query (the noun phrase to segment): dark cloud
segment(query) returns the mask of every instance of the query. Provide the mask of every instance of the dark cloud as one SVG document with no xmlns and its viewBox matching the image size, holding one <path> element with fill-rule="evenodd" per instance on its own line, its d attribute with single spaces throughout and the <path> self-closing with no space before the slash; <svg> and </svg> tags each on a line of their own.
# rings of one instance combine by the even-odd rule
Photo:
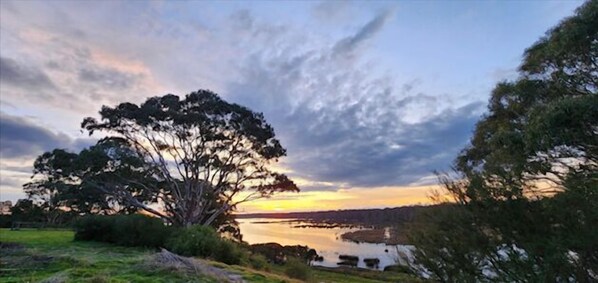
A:
<svg viewBox="0 0 598 283">
<path fill-rule="evenodd" d="M 366 24 L 359 29 L 358 32 L 341 40 L 337 42 L 333 49 L 333 55 L 335 55 L 354 52 L 353 51 L 357 48 L 363 43 L 374 36 L 378 32 L 381 30 L 385 22 L 389 19 L 392 14 L 392 10 L 386 10 L 386 11 L 378 15 Z"/>
<path fill-rule="evenodd" d="M 34 157 L 46 151 L 56 148 L 64 148 L 72 150 L 78 150 L 93 143 L 92 139 L 73 139 L 62 133 L 55 133 L 24 118 L 10 115 L 0 112 L 0 154 L 3 159 L 11 159 L 16 158 L 18 159 Z"/>
<path fill-rule="evenodd" d="M 386 131 L 370 127 L 355 126 L 352 131 L 340 131 L 335 134 L 339 135 L 316 154 L 307 154 L 291 162 L 294 169 L 316 180 L 325 180 L 329 182 L 346 182 L 350 186 L 406 185 L 415 182 L 431 174 L 436 170 L 446 170 L 458 152 L 465 145 L 478 118 L 478 113 L 484 104 L 474 103 L 456 110 L 447 111 L 427 121 L 415 124 L 404 124 L 395 129 L 390 128 Z M 309 148 L 303 147 L 300 152 L 309 152 Z M 399 130 L 394 134 L 390 134 L 394 130 Z M 337 123 L 336 127 L 343 127 Z M 384 124 L 388 121 L 379 121 Z"/>
<path fill-rule="evenodd" d="M 39 90 L 48 89 L 54 89 L 55 87 L 50 79 L 43 71 L 20 63 L 10 58 L 0 57 L 0 83 L 7 84 L 22 88 Z"/>
</svg>

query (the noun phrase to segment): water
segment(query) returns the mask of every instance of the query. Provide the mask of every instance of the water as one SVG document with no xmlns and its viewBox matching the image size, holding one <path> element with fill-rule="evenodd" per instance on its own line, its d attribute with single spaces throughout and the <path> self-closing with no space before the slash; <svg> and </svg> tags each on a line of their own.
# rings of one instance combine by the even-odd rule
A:
<svg viewBox="0 0 598 283">
<path fill-rule="evenodd" d="M 383 269 L 385 266 L 395 264 L 396 252 L 396 246 L 382 244 L 358 243 L 342 240 L 340 236 L 346 232 L 358 230 L 358 228 L 316 228 L 312 227 L 302 228 L 293 228 L 297 225 L 310 223 L 286 222 L 283 221 L 291 219 L 272 219 L 252 218 L 250 219 L 238 219 L 241 231 L 243 235 L 243 240 L 251 244 L 275 242 L 284 245 L 306 245 L 316 250 L 319 255 L 323 256 L 324 260 L 321 262 L 315 262 L 312 264 L 321 266 L 334 267 L 338 267 L 337 262 L 339 262 L 338 256 L 342 254 L 359 256 L 359 260 L 358 267 L 366 268 L 363 258 L 377 258 L 380 260 L 379 269 Z M 404 250 L 410 248 L 407 246 L 399 246 L 399 249 Z"/>
</svg>

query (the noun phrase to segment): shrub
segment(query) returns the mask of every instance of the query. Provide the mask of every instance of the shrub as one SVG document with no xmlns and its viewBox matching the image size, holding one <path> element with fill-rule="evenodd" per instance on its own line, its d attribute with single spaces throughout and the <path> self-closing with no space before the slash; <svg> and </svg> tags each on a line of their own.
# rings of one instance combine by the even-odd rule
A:
<svg viewBox="0 0 598 283">
<path fill-rule="evenodd" d="M 221 239 L 219 245 L 214 251 L 212 257 L 216 260 L 228 264 L 240 264 L 242 258 L 243 258 L 244 254 L 240 247 L 235 243 L 234 243 L 229 240 Z"/>
<path fill-rule="evenodd" d="M 251 254 L 253 255 L 249 256 L 248 261 L 249 264 L 252 268 L 260 270 L 264 269 L 268 267 L 268 261 L 266 257 L 264 255 L 260 254 Z"/>
<path fill-rule="evenodd" d="M 12 224 L 12 216 L 10 215 L 0 215 L 0 228 L 11 228 Z"/>
<path fill-rule="evenodd" d="M 409 274 L 415 274 L 412 269 L 408 266 L 402 265 L 398 265 L 389 265 L 384 268 L 384 271 L 387 272 L 395 272 Z"/>
<path fill-rule="evenodd" d="M 309 279 L 311 274 L 309 266 L 302 261 L 296 258 L 289 258 L 285 265 L 285 274 L 290 277 L 293 278 L 303 280 L 305 281 Z"/>
<path fill-rule="evenodd" d="M 136 214 L 134 215 L 110 215 L 112 216 L 96 215 L 84 216 L 75 222 L 75 240 L 107 242 L 125 246 L 159 247 L 164 245 L 166 240 L 172 232 L 173 228 L 165 226 L 160 219 L 142 215 Z"/>
<path fill-rule="evenodd" d="M 156 247 L 164 246 L 167 239 L 170 235 L 172 228 L 165 226 L 161 219 L 137 214 L 135 215 L 123 215 L 115 217 L 112 229 L 114 239 L 116 244 L 126 246 L 133 246 Z"/>
<path fill-rule="evenodd" d="M 74 240 L 86 241 L 115 242 L 112 238 L 113 219 L 109 216 L 95 215 L 88 215 L 90 216 L 85 216 L 79 219 L 74 223 L 75 233 Z"/>
<path fill-rule="evenodd" d="M 172 251 L 178 254 L 186 256 L 193 256 L 208 257 L 213 255 L 216 249 L 218 249 L 221 240 L 217 234 L 212 228 L 200 225 L 196 225 L 185 229 L 182 229 L 167 240 L 166 246 Z"/>
</svg>

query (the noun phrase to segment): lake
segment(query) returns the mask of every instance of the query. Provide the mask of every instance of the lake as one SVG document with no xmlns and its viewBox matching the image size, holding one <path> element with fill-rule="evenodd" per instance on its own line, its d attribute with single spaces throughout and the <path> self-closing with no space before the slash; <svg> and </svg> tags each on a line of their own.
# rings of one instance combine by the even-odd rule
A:
<svg viewBox="0 0 598 283">
<path fill-rule="evenodd" d="M 323 256 L 324 260 L 321 262 L 314 262 L 313 265 L 332 267 L 338 267 L 337 263 L 341 254 L 354 255 L 359 257 L 358 267 L 366 268 L 363 258 L 376 258 L 380 259 L 379 269 L 383 269 L 387 265 L 395 264 L 396 250 L 397 246 L 381 244 L 362 243 L 358 243 L 342 240 L 340 235 L 346 232 L 358 230 L 360 228 L 322 228 L 306 227 L 296 228 L 292 226 L 311 223 L 288 221 L 293 219 L 247 218 L 245 219 L 238 219 L 239 224 L 244 241 L 253 244 L 274 242 L 283 245 L 306 245 L 316 250 L 319 255 Z M 408 251 L 409 247 L 400 245 L 397 247 L 403 252 Z"/>
</svg>

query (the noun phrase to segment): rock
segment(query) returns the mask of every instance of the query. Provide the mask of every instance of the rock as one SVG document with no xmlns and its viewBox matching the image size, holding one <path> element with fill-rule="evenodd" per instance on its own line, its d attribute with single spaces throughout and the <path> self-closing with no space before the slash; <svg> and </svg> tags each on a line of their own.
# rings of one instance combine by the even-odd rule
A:
<svg viewBox="0 0 598 283">
<path fill-rule="evenodd" d="M 359 257 L 358 256 L 348 255 L 339 255 L 339 259 L 345 261 L 353 261 L 357 262 L 359 261 Z"/>
<path fill-rule="evenodd" d="M 364 261 L 367 267 L 374 268 L 376 268 L 376 270 L 379 266 L 380 260 L 377 258 L 365 258 Z"/>
</svg>

